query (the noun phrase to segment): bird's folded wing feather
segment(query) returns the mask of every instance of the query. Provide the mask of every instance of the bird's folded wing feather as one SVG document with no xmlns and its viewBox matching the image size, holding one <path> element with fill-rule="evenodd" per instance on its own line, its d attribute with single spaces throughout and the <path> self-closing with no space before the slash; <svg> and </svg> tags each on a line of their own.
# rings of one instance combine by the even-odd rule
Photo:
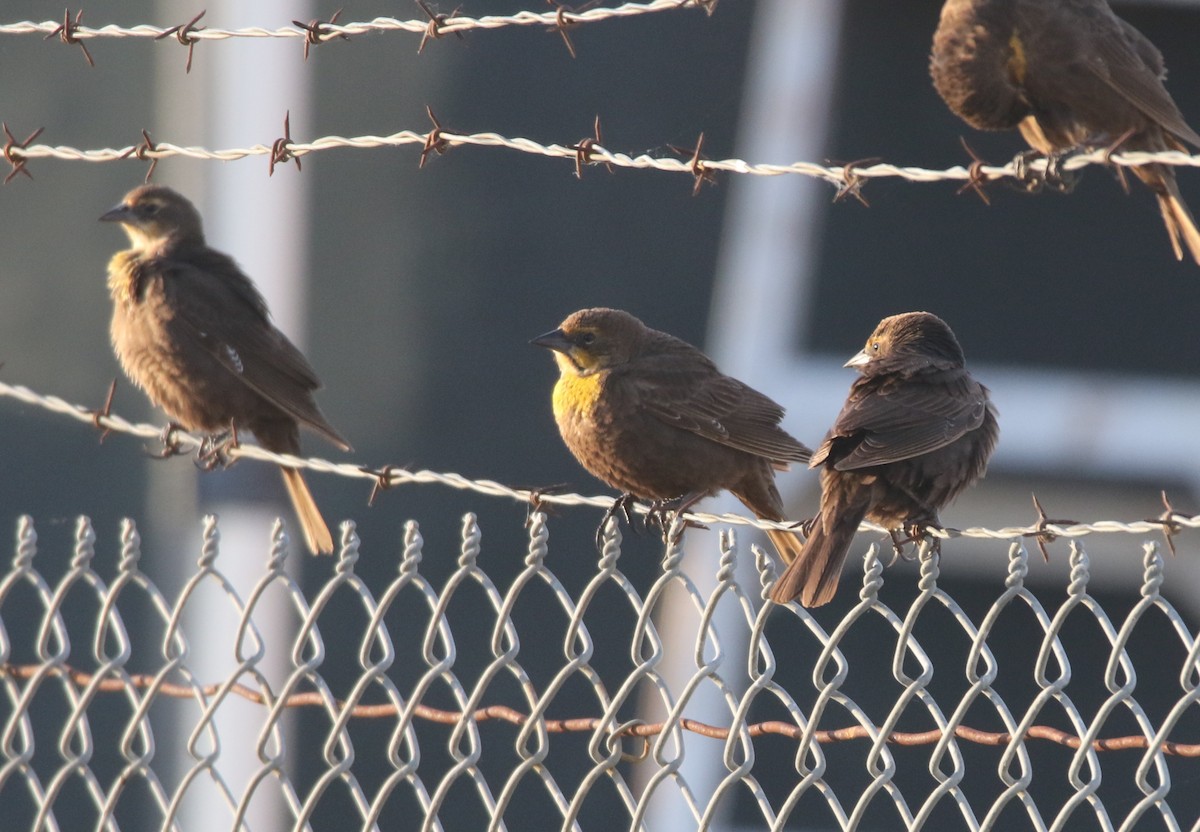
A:
<svg viewBox="0 0 1200 832">
<path fill-rule="evenodd" d="M 910 458 L 942 448 L 982 424 L 987 406 L 986 396 L 982 387 L 962 373 L 955 373 L 950 384 L 925 382 L 893 385 L 870 389 L 861 395 L 851 395 L 817 456 L 823 459 L 832 443 L 840 438 L 859 439 L 853 450 L 834 462 L 837 470 L 850 470 L 889 463 Z"/>
<path fill-rule="evenodd" d="M 1121 27 L 1128 40 L 1118 37 L 1105 37 L 1093 38 L 1096 52 L 1088 67 L 1115 91 L 1170 133 L 1195 146 L 1200 146 L 1200 135 L 1187 124 L 1177 106 L 1162 84 L 1162 79 L 1165 74 L 1160 53 L 1155 46 L 1131 25 L 1121 20 Z"/>
<path fill-rule="evenodd" d="M 807 462 L 812 452 L 778 426 L 785 410 L 771 399 L 735 379 L 721 374 L 705 359 L 699 363 L 668 360 L 647 360 L 639 364 L 637 384 L 639 402 L 656 417 L 666 423 L 694 433 L 712 441 L 778 462 Z"/>
<path fill-rule="evenodd" d="M 310 392 L 321 386 L 315 372 L 300 351 L 269 321 L 266 305 L 258 291 L 230 260 L 222 271 L 221 263 L 197 264 L 176 261 L 171 266 L 171 279 L 164 281 L 164 290 L 185 296 L 170 304 L 176 313 L 171 325 L 177 338 L 209 353 L 236 378 L 279 408 L 340 446 L 349 447 L 311 402 Z"/>
</svg>

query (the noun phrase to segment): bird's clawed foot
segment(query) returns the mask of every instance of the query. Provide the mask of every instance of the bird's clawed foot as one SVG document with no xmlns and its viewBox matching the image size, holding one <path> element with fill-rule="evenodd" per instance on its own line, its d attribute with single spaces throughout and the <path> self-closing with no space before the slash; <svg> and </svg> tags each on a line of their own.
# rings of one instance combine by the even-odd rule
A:
<svg viewBox="0 0 1200 832">
<path fill-rule="evenodd" d="M 240 446 L 237 428 L 235 423 L 231 421 L 229 429 L 217 433 L 206 435 L 202 441 L 197 453 L 195 460 L 196 467 L 204 471 L 211 471 L 219 467 L 224 468 L 231 464 L 229 453 Z"/>
<path fill-rule="evenodd" d="M 148 452 L 151 457 L 158 459 L 164 459 L 184 454 L 178 435 L 184 428 L 176 422 L 169 422 L 164 427 L 159 438 L 163 449 L 159 451 Z"/>
<path fill-rule="evenodd" d="M 628 491 L 615 498 L 612 504 L 605 512 L 595 534 L 595 542 L 597 550 L 603 550 L 604 532 L 610 520 L 620 515 L 630 528 L 634 528 L 633 518 L 631 512 L 631 508 L 636 502 L 636 497 Z"/>
<path fill-rule="evenodd" d="M 898 560 L 913 561 L 917 559 L 921 545 L 926 539 L 930 539 L 933 552 L 940 555 L 941 538 L 930 534 L 931 531 L 943 531 L 936 519 L 914 519 L 910 518 L 903 527 L 891 530 L 889 534 L 892 543 L 894 554 L 889 566 L 894 565 Z M 910 543 L 914 544 L 914 551 L 910 554 L 905 552 L 904 547 Z"/>
<path fill-rule="evenodd" d="M 1081 178 L 1081 172 L 1063 169 L 1064 162 L 1080 152 L 1080 148 L 1068 150 L 1047 155 L 1031 150 L 1020 153 L 1014 158 L 1015 174 L 1020 189 L 1030 193 L 1038 193 L 1045 187 L 1060 193 L 1069 193 L 1074 190 Z M 1044 172 L 1032 169 L 1032 163 L 1045 158 L 1046 166 Z"/>
<path fill-rule="evenodd" d="M 657 500 L 652 503 L 646 518 L 646 526 L 657 525 L 661 532 L 663 541 L 668 544 L 676 541 L 670 537 L 671 530 L 682 517 L 684 513 L 703 497 L 704 493 L 692 493 L 668 500 Z M 686 520 L 679 527 L 679 536 L 687 528 L 693 528 L 708 529 L 705 525 L 693 520 Z"/>
</svg>

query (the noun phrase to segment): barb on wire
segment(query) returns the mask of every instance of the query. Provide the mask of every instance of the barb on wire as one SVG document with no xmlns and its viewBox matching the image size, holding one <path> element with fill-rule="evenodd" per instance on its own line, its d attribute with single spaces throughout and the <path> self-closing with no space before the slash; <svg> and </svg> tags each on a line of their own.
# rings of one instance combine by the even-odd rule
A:
<svg viewBox="0 0 1200 832">
<path fill-rule="evenodd" d="M 425 47 L 429 41 L 439 39 L 446 33 L 453 33 L 460 41 L 464 39 L 461 31 L 448 28 L 448 24 L 457 17 L 461 10 L 461 6 L 457 7 L 448 14 L 433 12 L 424 0 L 415 0 L 429 19 L 417 50 L 418 54 L 422 54 Z"/>
<path fill-rule="evenodd" d="M 293 144 L 290 132 L 290 109 L 285 113 L 284 126 L 284 135 L 273 142 L 271 149 L 271 156 L 269 164 L 269 176 L 273 176 L 276 164 L 284 164 L 288 161 L 294 161 L 298 171 L 303 170 L 299 156 L 292 151 Z"/>
<path fill-rule="evenodd" d="M 144 161 L 149 158 L 149 154 L 157 150 L 147 130 L 142 129 L 141 133 L 143 138 L 143 142 L 132 148 L 126 153 L 124 158 L 128 158 L 132 156 Z M 145 176 L 144 182 L 149 183 L 157 166 L 158 158 L 150 158 L 150 164 Z"/>
<path fill-rule="evenodd" d="M 45 127 L 39 127 L 27 136 L 23 142 L 18 143 L 6 123 L 0 123 L 0 127 L 5 135 L 6 141 L 3 150 L 4 159 L 13 167 L 3 180 L 3 184 L 7 184 L 19 174 L 24 174 L 27 178 L 32 179 L 32 175 L 27 168 L 27 150 L 29 146 L 43 131 Z"/>
<path fill-rule="evenodd" d="M 349 40 L 349 36 L 343 33 L 329 31 L 335 25 L 343 10 L 339 8 L 326 22 L 318 18 L 305 23 L 294 19 L 292 23 L 306 32 L 303 50 L 303 58 L 307 62 L 311 46 L 318 46 L 333 39 Z"/>
<path fill-rule="evenodd" d="M 433 124 L 433 127 L 426 136 L 421 151 L 418 167 L 422 170 L 425 165 L 428 155 L 432 152 L 440 156 L 444 154 L 451 144 L 443 137 L 444 129 L 430 107 L 426 105 L 426 111 L 428 116 Z"/>
<path fill-rule="evenodd" d="M 75 686 L 107 693 L 154 690 L 157 695 L 175 698 L 213 697 L 226 690 L 254 704 L 265 705 L 273 701 L 260 691 L 240 683 L 196 686 L 163 682 L 154 674 L 131 674 L 125 679 L 115 676 L 101 677 L 62 663 L 52 668 L 39 664 L 19 665 L 6 662 L 0 665 L 0 676 L 21 681 L 43 676 L 69 679 Z M 416 718 L 443 725 L 455 725 L 468 721 L 478 723 L 497 721 L 524 727 L 531 716 L 507 705 L 489 705 L 467 712 L 442 709 L 423 704 L 409 705 L 392 703 L 356 704 L 348 708 L 344 699 L 332 701 L 337 710 L 357 719 L 396 718 L 410 710 Z M 610 737 L 615 740 L 625 737 L 645 739 L 659 735 L 675 725 L 697 735 L 724 741 L 736 730 L 683 717 L 672 723 L 632 720 L 613 729 Z M 592 733 L 607 723 L 602 716 L 543 719 L 547 733 Z M 1030 725 L 1021 740 L 1045 740 L 1076 750 L 1084 743 L 1079 736 L 1047 725 Z M 802 739 L 807 729 L 794 723 L 773 720 L 745 725 L 749 737 L 776 735 L 795 740 Z M 985 731 L 957 724 L 953 732 L 957 739 L 986 746 L 1007 746 L 1013 742 L 1012 733 Z M 828 744 L 875 738 L 867 726 L 853 725 L 842 728 L 817 730 L 812 736 L 817 743 Z M 1095 752 L 1149 749 L 1152 740 L 1141 734 L 1091 740 Z M 890 744 L 910 747 L 937 744 L 945 734 L 939 729 L 920 732 L 891 731 L 885 740 Z M 323 692 L 314 691 L 288 694 L 281 702 L 287 708 L 326 707 L 330 704 Z M 1200 743 L 1184 743 L 1166 740 L 1160 746 L 1166 755 L 1200 758 Z"/>
<path fill-rule="evenodd" d="M 692 192 L 693 197 L 698 196 L 704 184 L 716 184 L 715 174 L 707 157 L 703 155 L 704 133 L 701 132 L 693 149 L 683 148 L 668 144 L 669 149 L 678 155 L 687 158 L 687 170 L 694 178 L 694 184 Z"/>
<path fill-rule="evenodd" d="M 575 161 L 575 174 L 577 179 L 582 179 L 583 168 L 592 163 L 592 154 L 594 149 L 603 145 L 600 117 L 597 113 L 594 120 L 593 137 L 586 137 L 569 148 L 576 152 Z M 603 162 L 609 173 L 613 173 L 613 167 L 611 163 Z"/>
<path fill-rule="evenodd" d="M 570 55 L 573 59 L 577 58 L 577 54 L 568 30 L 576 27 L 580 24 L 575 17 L 577 10 L 557 0 L 546 0 L 551 5 L 556 6 L 555 19 L 552 30 L 557 31 L 565 45 Z M 578 12 L 586 11 L 595 7 L 599 4 L 599 0 L 592 0 L 578 9 Z"/>
<path fill-rule="evenodd" d="M 49 40 L 57 35 L 65 45 L 79 45 L 89 66 L 95 68 L 95 62 L 86 45 L 77 35 L 83 12 L 81 8 L 77 13 L 72 21 L 69 8 L 64 11 L 63 21 L 55 26 L 49 33 L 45 35 L 44 40 Z"/>
<path fill-rule="evenodd" d="M 180 44 L 188 48 L 185 72 L 189 74 L 192 67 L 194 49 L 197 39 L 196 35 L 205 28 L 196 25 L 206 12 L 202 10 L 199 14 L 195 15 L 191 20 L 184 24 L 177 25 L 164 30 L 153 38 L 159 40 L 174 36 Z M 304 51 L 307 59 L 307 44 Z"/>
<path fill-rule="evenodd" d="M 409 469 L 397 466 L 368 466 L 361 463 L 334 463 L 323 459 L 273 453 L 255 445 L 244 445 L 229 451 L 229 460 L 250 459 L 275 465 L 370 481 L 380 490 L 411 484 L 436 484 L 460 490 L 527 503 L 535 498 L 541 504 L 590 507 L 607 510 L 613 506 L 612 496 L 588 496 L 571 493 L 554 493 L 555 489 L 518 489 L 492 480 L 467 478 L 461 474 Z M 1067 521 L 1040 521 L 1032 526 L 953 529 L 927 528 L 924 533 L 935 539 L 966 538 L 1005 540 L 1053 535 L 1057 538 L 1075 538 L 1101 533 L 1146 534 L 1163 532 L 1163 519 L 1127 522 L 1113 521 L 1078 523 Z M 54 396 L 37 393 L 29 388 L 0 381 L 0 395 L 116 433 L 156 440 L 163 436 L 163 428 L 147 423 L 133 423 L 115 414 L 97 414 L 95 410 Z M 767 530 L 795 531 L 796 523 L 761 520 L 731 513 L 715 514 L 688 510 L 681 518 L 691 523 L 741 525 Z M 201 438 L 179 430 L 172 430 L 172 444 L 182 453 L 200 449 L 204 443 Z M 1189 516 L 1174 514 L 1171 519 L 1173 533 L 1186 529 L 1200 529 L 1200 514 Z M 865 521 L 859 530 L 887 535 L 893 530 Z M 650 515 L 652 507 L 638 502 L 632 509 L 642 515 Z"/>
<path fill-rule="evenodd" d="M 1178 556 L 1174 539 L 1180 530 L 1180 526 L 1176 519 L 1185 516 L 1176 511 L 1165 489 L 1161 491 L 1161 500 L 1164 507 L 1163 513 L 1156 518 L 1145 520 L 1149 523 L 1156 523 L 1161 525 L 1163 537 L 1172 557 Z"/>
<path fill-rule="evenodd" d="M 881 158 L 873 157 L 851 162 L 841 165 L 842 177 L 842 183 L 838 185 L 838 190 L 834 197 L 834 203 L 844 201 L 847 197 L 852 197 L 865 207 L 870 207 L 870 203 L 862 193 L 862 189 L 867 181 L 857 170 L 881 163 Z"/>
</svg>

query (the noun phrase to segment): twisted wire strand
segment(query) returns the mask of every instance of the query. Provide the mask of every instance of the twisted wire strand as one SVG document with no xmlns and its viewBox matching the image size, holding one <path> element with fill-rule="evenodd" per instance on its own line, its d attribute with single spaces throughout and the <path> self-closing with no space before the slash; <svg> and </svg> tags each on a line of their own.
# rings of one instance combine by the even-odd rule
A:
<svg viewBox="0 0 1200 832">
<path fill-rule="evenodd" d="M 254 445 L 242 445 L 227 452 L 230 459 L 248 459 L 372 482 L 376 489 L 389 489 L 397 486 L 434 484 L 493 497 L 501 497 L 537 505 L 585 506 L 608 510 L 613 504 L 612 496 L 591 496 L 516 488 L 488 479 L 472 479 L 456 473 L 409 469 L 393 465 L 372 466 L 361 463 L 337 463 L 317 457 L 304 457 L 273 453 Z M 1200 514 L 1188 516 L 1169 511 L 1164 517 L 1129 522 L 1110 520 L 1064 525 L 1045 521 L 1026 526 L 1013 526 L 998 528 L 933 529 L 928 533 L 943 539 L 961 537 L 981 539 L 1052 538 L 1078 538 L 1093 534 L 1129 534 L 1142 535 L 1200 528 Z M 184 452 L 201 449 L 201 437 L 173 429 L 164 437 L 164 428 L 147 423 L 135 423 L 115 414 L 103 413 L 52 395 L 41 394 L 25 386 L 0 382 L 0 397 L 5 397 L 112 432 L 153 440 L 167 439 Z M 683 517 L 699 523 L 749 526 L 761 529 L 794 529 L 795 523 L 766 521 L 731 513 L 686 512 Z M 884 534 L 890 530 L 865 521 L 860 529 Z M 637 513 L 648 514 L 648 507 L 640 504 L 633 507 Z"/>
<path fill-rule="evenodd" d="M 492 15 L 475 18 L 453 14 L 439 15 L 432 20 L 379 17 L 369 21 L 340 24 L 333 22 L 320 22 L 321 40 L 372 33 L 404 32 L 425 35 L 435 23 L 437 34 L 454 34 L 478 29 L 492 30 L 515 26 L 520 27 L 540 26 L 556 28 L 689 8 L 707 8 L 711 0 L 653 0 L 645 3 L 628 2 L 616 7 L 602 7 L 579 11 L 518 12 L 510 15 Z M 197 26 L 188 28 L 183 34 L 187 39 L 216 41 L 237 38 L 261 39 L 266 38 L 310 38 L 310 30 L 296 26 L 227 28 Z M 132 38 L 153 40 L 175 35 L 181 27 L 144 24 L 126 27 L 114 24 L 92 27 L 79 23 L 69 26 L 69 36 L 73 39 Z M 63 23 L 59 21 L 28 21 L 0 24 L 0 35 L 38 35 L 48 37 L 63 32 Z"/>
<path fill-rule="evenodd" d="M 4 155 L 14 167 L 36 159 L 101 163 L 131 159 L 158 161 L 174 157 L 225 162 L 260 156 L 279 162 L 282 142 L 288 160 L 331 149 L 372 149 L 418 145 L 426 149 L 423 158 L 432 148 L 440 152 L 455 146 L 503 148 L 527 154 L 573 160 L 577 166 L 600 165 L 707 177 L 716 172 L 761 176 L 801 175 L 825 181 L 843 189 L 860 187 L 865 180 L 895 178 L 911 182 L 964 182 L 975 184 L 1005 179 L 1019 180 L 1030 173 L 1045 173 L 1046 159 L 1019 163 L 1015 159 L 1003 165 L 953 166 L 942 170 L 885 163 L 835 165 L 800 161 L 785 164 L 755 163 L 736 158 L 719 160 L 660 157 L 644 153 L 633 155 L 610 150 L 591 139 L 583 139 L 576 145 L 545 144 L 523 137 L 510 138 L 491 132 L 464 134 L 449 132 L 437 127 L 431 131 L 404 130 L 384 136 L 372 135 L 349 137 L 330 135 L 307 142 L 282 140 L 240 148 L 212 149 L 156 141 L 116 148 L 81 149 L 65 145 L 30 144 L 26 147 L 10 141 Z M 1124 168 L 1156 164 L 1200 168 L 1200 156 L 1177 151 L 1111 153 L 1103 149 L 1074 155 L 1058 164 L 1062 170 L 1071 171 L 1094 165 L 1114 164 Z"/>
</svg>

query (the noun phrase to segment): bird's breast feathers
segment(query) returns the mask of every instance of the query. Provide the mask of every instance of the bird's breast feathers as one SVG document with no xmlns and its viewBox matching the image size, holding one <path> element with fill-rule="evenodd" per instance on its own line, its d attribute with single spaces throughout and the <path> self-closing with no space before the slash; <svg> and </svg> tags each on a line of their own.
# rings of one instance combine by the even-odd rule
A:
<svg viewBox="0 0 1200 832">
<path fill-rule="evenodd" d="M 140 276 L 141 272 L 139 259 L 136 252 L 129 250 L 119 252 L 112 257 L 108 266 L 108 287 L 113 300 L 118 303 L 126 304 L 131 302 L 140 295 Z"/>
<path fill-rule="evenodd" d="M 583 375 L 572 372 L 563 372 L 556 384 L 553 393 L 553 409 L 555 417 L 560 422 L 566 419 L 590 418 L 602 393 L 606 373 L 594 373 Z"/>
</svg>

